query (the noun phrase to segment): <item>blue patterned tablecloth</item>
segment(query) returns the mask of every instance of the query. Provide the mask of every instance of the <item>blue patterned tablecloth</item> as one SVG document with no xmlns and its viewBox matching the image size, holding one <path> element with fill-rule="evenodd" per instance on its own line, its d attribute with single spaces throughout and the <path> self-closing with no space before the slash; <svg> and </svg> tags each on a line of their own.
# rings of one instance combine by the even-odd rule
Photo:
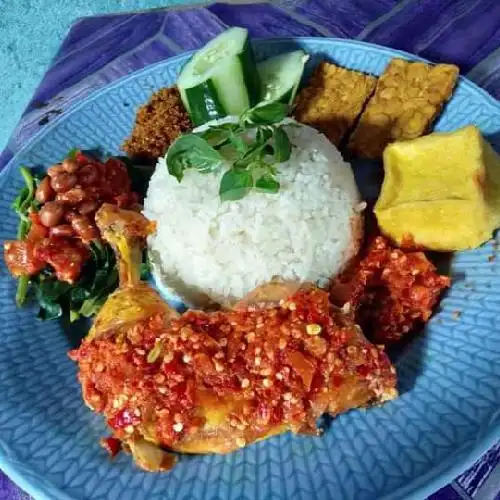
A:
<svg viewBox="0 0 500 500">
<path fill-rule="evenodd" d="M 312 36 L 354 38 L 412 52 L 436 62 L 452 62 L 460 66 L 461 73 L 500 99 L 500 0 L 282 0 L 271 4 L 235 5 L 215 4 L 208 7 L 176 11 L 158 11 L 84 18 L 74 24 L 0 158 L 0 169 L 29 138 L 78 99 L 130 72 L 184 51 L 197 48 L 229 25 L 246 26 L 253 37 Z M 430 497 L 434 500 L 500 500 L 500 443 L 496 444 L 468 470 Z M 0 500 L 24 500 L 30 498 L 0 472 Z"/>
</svg>

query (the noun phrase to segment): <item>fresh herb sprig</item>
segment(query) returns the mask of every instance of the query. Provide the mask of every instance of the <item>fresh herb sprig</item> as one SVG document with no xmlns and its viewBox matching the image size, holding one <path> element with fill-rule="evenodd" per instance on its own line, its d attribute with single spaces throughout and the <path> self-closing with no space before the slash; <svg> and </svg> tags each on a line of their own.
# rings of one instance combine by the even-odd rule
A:
<svg viewBox="0 0 500 500">
<path fill-rule="evenodd" d="M 166 159 L 169 172 L 181 183 L 185 170 L 194 169 L 201 173 L 217 172 L 226 163 L 231 167 L 222 176 L 219 188 L 219 196 L 222 201 L 240 200 L 252 190 L 268 193 L 277 193 L 281 187 L 277 177 L 277 165 L 290 159 L 292 147 L 288 135 L 280 122 L 287 116 L 289 108 L 286 104 L 275 102 L 263 106 L 259 106 L 249 109 L 242 115 L 237 123 L 228 123 L 211 126 L 203 132 L 184 135 L 178 138 L 170 148 Z"/>
</svg>

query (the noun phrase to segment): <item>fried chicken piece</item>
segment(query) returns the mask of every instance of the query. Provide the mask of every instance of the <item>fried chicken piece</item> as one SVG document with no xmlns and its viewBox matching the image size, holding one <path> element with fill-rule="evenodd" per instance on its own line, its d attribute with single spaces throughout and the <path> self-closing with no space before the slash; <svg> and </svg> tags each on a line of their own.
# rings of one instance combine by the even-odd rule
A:
<svg viewBox="0 0 500 500">
<path fill-rule="evenodd" d="M 376 84 L 376 78 L 357 71 L 345 69 L 324 61 L 319 64 L 310 80 L 309 86 L 301 91 L 296 100 L 296 106 L 295 117 L 299 122 L 310 125 L 326 135 L 333 144 L 339 146 L 344 136 L 354 125 L 357 118 L 361 112 L 365 103 L 372 93 Z"/>
<path fill-rule="evenodd" d="M 190 130 L 192 126 L 181 100 L 179 92 L 175 86 L 171 88 L 164 88 L 154 93 L 148 103 L 144 105 L 138 110 L 134 127 L 131 136 L 122 144 L 122 149 L 131 157 L 154 162 L 159 157 L 164 155 L 172 142 L 181 134 Z"/>
<path fill-rule="evenodd" d="M 382 403 L 397 396 L 395 370 L 382 348 L 371 345 L 351 319 L 330 304 L 327 293 L 313 286 L 266 285 L 240 303 L 235 309 L 212 312 L 190 311 L 180 316 L 163 303 L 155 291 L 138 281 L 137 272 L 121 272 L 121 288 L 113 294 L 100 312 L 90 334 L 71 356 L 78 364 L 84 399 L 90 408 L 103 414 L 114 435 L 103 442 L 112 454 L 119 449 L 117 439 L 132 453 L 137 464 L 145 470 L 158 471 L 171 467 L 175 459 L 161 448 L 187 453 L 227 453 L 267 437 L 290 430 L 294 432 L 314 432 L 317 417 L 326 412 L 335 415 L 353 408 Z M 127 257 L 136 253 L 131 247 L 142 244 L 138 235 L 145 237 L 152 228 L 140 214 L 134 214 L 131 222 L 127 212 L 104 206 L 97 215 L 97 221 L 104 238 L 118 250 L 124 268 L 136 262 Z"/>
<path fill-rule="evenodd" d="M 349 140 L 349 149 L 356 155 L 369 158 L 380 158 L 385 148 L 389 143 L 399 140 L 416 138 L 425 134 L 440 112 L 446 102 L 451 96 L 459 74 L 458 66 L 447 64 L 432 65 L 421 62 L 411 62 L 396 58 L 391 60 L 378 82 L 375 92 L 368 103 L 355 130 Z"/>
<path fill-rule="evenodd" d="M 331 293 L 332 301 L 342 307 L 344 311 L 349 312 L 371 341 L 388 345 L 397 341 L 417 327 L 428 321 L 444 289 L 448 288 L 451 282 L 449 277 L 438 274 L 436 268 L 427 258 L 423 252 L 411 250 L 403 250 L 396 248 L 384 237 L 378 235 L 369 246 L 362 259 L 353 265 L 340 276 L 332 286 Z"/>
</svg>

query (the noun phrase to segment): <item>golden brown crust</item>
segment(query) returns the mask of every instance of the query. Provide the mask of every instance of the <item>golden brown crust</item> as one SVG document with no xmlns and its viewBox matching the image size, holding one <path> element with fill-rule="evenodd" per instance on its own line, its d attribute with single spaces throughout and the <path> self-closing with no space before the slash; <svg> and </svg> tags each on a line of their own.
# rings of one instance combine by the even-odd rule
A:
<svg viewBox="0 0 500 500">
<path fill-rule="evenodd" d="M 130 157 L 141 158 L 148 160 L 155 160 L 160 156 L 164 155 L 170 145 L 180 134 L 190 130 L 192 126 L 181 100 L 179 92 L 176 87 L 164 88 L 154 93 L 148 103 L 139 108 L 136 117 L 134 128 L 130 137 L 123 143 L 122 148 Z"/>
<path fill-rule="evenodd" d="M 274 308 L 253 308 L 213 312 L 189 311 L 172 321 L 160 312 L 124 327 L 117 332 L 85 339 L 80 348 L 69 355 L 79 364 L 79 374 L 84 400 L 95 411 L 103 413 L 116 438 L 129 448 L 142 468 L 155 471 L 172 465 L 153 444 L 188 453 L 227 453 L 280 432 L 316 432 L 317 417 L 326 412 L 333 416 L 353 408 L 363 407 L 397 397 L 395 370 L 383 349 L 369 343 L 351 318 L 330 305 L 326 292 L 312 286 L 298 291 Z M 257 305 L 262 297 L 271 302 L 285 295 L 285 284 L 259 287 Z M 122 311 L 116 311 L 117 320 L 122 320 Z M 136 290 L 141 296 L 146 290 Z"/>
<path fill-rule="evenodd" d="M 417 138 L 425 134 L 441 110 L 444 104 L 451 96 L 458 76 L 459 70 L 457 66 L 446 64 L 431 65 L 420 62 L 410 62 L 400 59 L 392 59 L 377 83 L 375 92 L 362 115 L 360 121 L 350 139 L 349 148 L 354 154 L 369 158 L 379 158 L 388 144 L 397 140 Z"/>
<path fill-rule="evenodd" d="M 297 107 L 295 113 L 295 117 L 299 122 L 313 126 L 327 136 L 331 142 L 338 146 L 347 132 L 352 128 L 365 103 L 372 93 L 376 84 L 376 78 L 353 70 L 348 70 L 327 62 L 321 62 L 316 69 L 310 81 L 309 86 L 302 90 L 296 100 Z"/>
</svg>

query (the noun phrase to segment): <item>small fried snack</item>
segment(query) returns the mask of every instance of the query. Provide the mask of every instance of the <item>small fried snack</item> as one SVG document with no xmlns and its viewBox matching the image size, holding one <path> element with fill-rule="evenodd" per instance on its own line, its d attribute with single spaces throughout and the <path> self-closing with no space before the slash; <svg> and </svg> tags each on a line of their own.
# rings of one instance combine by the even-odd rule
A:
<svg viewBox="0 0 500 500">
<path fill-rule="evenodd" d="M 425 134 L 451 95 L 458 77 L 459 70 L 457 66 L 448 64 L 431 65 L 421 62 L 411 62 L 400 59 L 392 59 L 379 80 L 374 94 L 363 113 L 359 122 L 349 141 L 349 148 L 353 154 L 368 158 L 380 158 L 385 148 L 388 144 L 397 140 L 417 138 Z"/>
<path fill-rule="evenodd" d="M 357 118 L 361 112 L 365 103 L 373 92 L 376 84 L 376 78 L 357 71 L 349 70 L 339 67 L 334 64 L 322 61 L 317 67 L 310 81 L 310 85 L 302 90 L 296 100 L 296 106 L 295 117 L 299 122 L 310 125 L 326 135 L 331 142 L 338 146 L 346 134 L 354 125 Z"/>
<path fill-rule="evenodd" d="M 192 127 L 189 117 L 183 105 L 177 87 L 160 89 L 152 95 L 148 103 L 138 109 L 135 124 L 130 137 L 123 142 L 122 149 L 131 157 L 154 162 L 160 156 L 164 155 L 172 142 L 182 133 L 189 131 Z"/>
</svg>

